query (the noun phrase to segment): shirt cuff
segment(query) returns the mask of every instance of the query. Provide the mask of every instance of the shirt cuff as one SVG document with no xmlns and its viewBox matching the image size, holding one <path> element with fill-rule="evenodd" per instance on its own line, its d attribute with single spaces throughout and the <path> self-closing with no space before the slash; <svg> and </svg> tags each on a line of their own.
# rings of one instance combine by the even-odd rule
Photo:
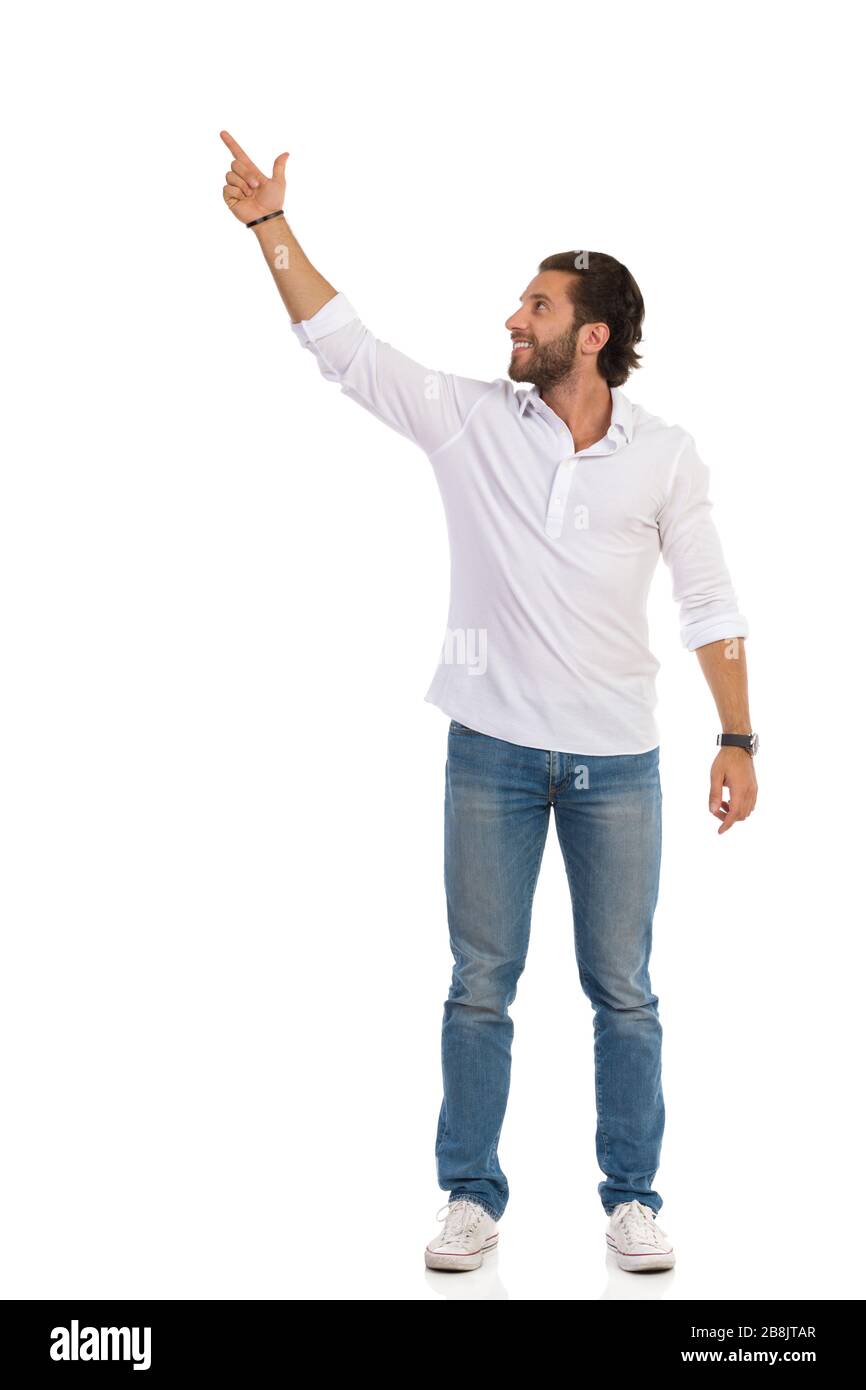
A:
<svg viewBox="0 0 866 1390">
<path fill-rule="evenodd" d="M 693 651 L 699 647 L 716 641 L 725 640 L 735 637 L 747 638 L 749 634 L 748 622 L 741 616 L 736 616 L 728 619 L 705 624 L 696 630 L 690 630 L 683 634 L 682 639 L 683 644 L 688 650 Z"/>
<path fill-rule="evenodd" d="M 291 323 L 292 330 L 304 346 L 338 330 L 358 317 L 357 311 L 342 292 L 338 292 L 329 300 L 309 319 Z"/>
</svg>

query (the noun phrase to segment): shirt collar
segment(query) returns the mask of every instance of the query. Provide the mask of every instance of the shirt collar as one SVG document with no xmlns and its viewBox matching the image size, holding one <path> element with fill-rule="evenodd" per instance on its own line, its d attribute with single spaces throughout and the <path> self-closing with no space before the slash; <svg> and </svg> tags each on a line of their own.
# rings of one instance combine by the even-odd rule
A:
<svg viewBox="0 0 866 1390">
<path fill-rule="evenodd" d="M 618 427 L 629 443 L 633 440 L 633 405 L 618 387 L 611 387 L 612 409 L 611 428 Z M 541 397 L 538 385 L 533 385 L 529 391 L 518 392 L 519 399 L 518 412 L 522 416 L 530 402 L 535 409 L 539 403 L 546 405 Z"/>
</svg>

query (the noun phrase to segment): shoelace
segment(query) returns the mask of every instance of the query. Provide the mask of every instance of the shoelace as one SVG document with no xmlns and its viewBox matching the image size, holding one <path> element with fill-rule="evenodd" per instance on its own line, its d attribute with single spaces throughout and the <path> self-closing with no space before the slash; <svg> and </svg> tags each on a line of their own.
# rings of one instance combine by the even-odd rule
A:
<svg viewBox="0 0 866 1390">
<path fill-rule="evenodd" d="M 640 1243 L 653 1245 L 657 1248 L 663 1248 L 663 1243 L 660 1231 L 648 1209 L 645 1205 L 638 1202 L 633 1202 L 626 1205 L 617 1218 L 626 1236 L 632 1238 Z"/>
<path fill-rule="evenodd" d="M 445 1220 L 445 1227 L 441 1237 L 445 1240 L 455 1239 L 462 1235 L 469 1234 L 480 1222 L 482 1213 L 479 1207 L 466 1199 L 462 1199 L 455 1202 L 450 1202 L 437 1213 L 436 1220 L 441 1219 L 441 1212 L 447 1210 L 447 1216 Z"/>
</svg>

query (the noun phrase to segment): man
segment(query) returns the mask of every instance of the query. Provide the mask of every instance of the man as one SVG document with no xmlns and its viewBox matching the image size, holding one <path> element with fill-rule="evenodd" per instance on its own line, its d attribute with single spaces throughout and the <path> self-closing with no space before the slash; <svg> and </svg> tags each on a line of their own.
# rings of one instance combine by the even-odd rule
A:
<svg viewBox="0 0 866 1390">
<path fill-rule="evenodd" d="M 509 1015 L 528 948 L 532 903 L 552 807 L 571 892 L 579 979 L 593 1006 L 600 1199 L 610 1219 L 606 1239 L 622 1269 L 669 1269 L 676 1256 L 655 1218 L 663 1202 L 653 1183 L 660 1159 L 665 1113 L 661 1076 L 661 1024 L 648 970 L 662 847 L 658 735 L 654 719 L 656 662 L 647 645 L 646 597 L 660 553 L 671 569 L 684 646 L 695 652 L 713 694 L 725 739 L 710 771 L 710 808 L 724 833 L 753 810 L 757 792 L 743 640 L 747 635 L 710 513 L 708 474 L 691 435 L 632 403 L 620 389 L 639 359 L 644 300 L 627 268 L 603 253 L 567 252 L 544 260 L 505 325 L 513 341 L 508 380 L 481 381 L 428 369 L 373 336 L 350 303 L 310 264 L 283 216 L 287 152 L 279 155 L 268 178 L 224 130 L 232 155 L 223 198 L 260 244 L 300 342 L 342 392 L 421 448 L 432 462 L 446 511 L 452 555 L 452 599 L 441 662 L 425 698 L 450 715 L 445 800 L 445 887 L 454 968 L 442 1025 L 443 1096 L 435 1142 L 438 1182 L 449 1195 L 443 1229 L 424 1251 L 430 1269 L 476 1269 L 494 1246 L 510 1190 L 496 1153 L 509 1092 L 513 1023 Z"/>
</svg>

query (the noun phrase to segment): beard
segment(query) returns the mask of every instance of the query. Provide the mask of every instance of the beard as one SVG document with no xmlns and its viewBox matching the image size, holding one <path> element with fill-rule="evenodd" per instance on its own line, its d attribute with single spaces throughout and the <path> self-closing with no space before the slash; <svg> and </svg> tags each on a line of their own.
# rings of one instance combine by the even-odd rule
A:
<svg viewBox="0 0 866 1390">
<path fill-rule="evenodd" d="M 508 376 L 515 382 L 530 382 L 542 390 L 553 387 L 565 380 L 574 369 L 575 353 L 580 325 L 574 325 L 559 337 L 543 345 L 534 344 L 529 350 L 511 358 Z"/>
</svg>

